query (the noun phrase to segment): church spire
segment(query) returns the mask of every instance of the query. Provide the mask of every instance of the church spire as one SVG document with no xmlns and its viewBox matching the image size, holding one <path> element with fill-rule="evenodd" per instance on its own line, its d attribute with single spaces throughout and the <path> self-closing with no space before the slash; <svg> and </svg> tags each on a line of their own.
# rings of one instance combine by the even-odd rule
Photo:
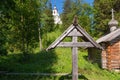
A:
<svg viewBox="0 0 120 80">
<path fill-rule="evenodd" d="M 112 14 L 112 18 L 110 22 L 108 24 L 110 28 L 110 32 L 111 32 L 117 29 L 118 23 L 118 21 L 114 19 L 114 10 L 113 9 L 111 10 Z"/>
</svg>

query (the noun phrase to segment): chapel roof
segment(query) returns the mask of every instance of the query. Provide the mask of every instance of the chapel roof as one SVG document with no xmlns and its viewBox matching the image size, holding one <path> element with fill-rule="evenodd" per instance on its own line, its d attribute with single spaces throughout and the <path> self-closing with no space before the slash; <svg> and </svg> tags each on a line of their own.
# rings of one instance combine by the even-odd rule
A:
<svg viewBox="0 0 120 80">
<path fill-rule="evenodd" d="M 118 28 L 118 29 L 104 36 L 100 38 L 95 42 L 99 43 L 104 42 L 109 42 L 120 36 L 120 28 Z"/>
<path fill-rule="evenodd" d="M 103 36 L 96 41 L 98 43 L 105 42 L 109 42 L 115 39 L 120 36 L 120 28 L 117 28 L 118 25 L 118 21 L 114 19 L 114 10 L 112 8 L 112 18 L 108 24 L 110 27 L 110 31 L 112 31 L 108 34 L 104 36 Z M 115 26 L 116 28 L 114 28 Z"/>
</svg>

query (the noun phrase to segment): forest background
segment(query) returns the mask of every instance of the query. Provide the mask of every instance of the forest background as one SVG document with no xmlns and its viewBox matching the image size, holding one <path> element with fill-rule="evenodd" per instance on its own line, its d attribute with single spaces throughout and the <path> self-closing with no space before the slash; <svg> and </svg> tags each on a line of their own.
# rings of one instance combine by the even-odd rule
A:
<svg viewBox="0 0 120 80">
<path fill-rule="evenodd" d="M 54 21 L 52 13 L 52 5 L 50 0 L 1 0 L 0 3 L 0 59 L 1 57 L 0 65 L 0 69 L 1 71 L 5 70 L 10 71 L 20 71 L 16 68 L 15 70 L 15 65 L 12 63 L 16 60 L 17 60 L 15 64 L 20 65 L 24 63 L 29 63 L 31 59 L 31 55 L 35 55 L 34 54 L 39 55 L 40 58 L 46 58 L 41 55 L 43 54 L 42 53 L 47 56 L 47 58 L 54 57 L 57 55 L 51 56 L 50 56 L 52 52 L 54 55 L 54 51 L 46 53 L 45 50 L 61 33 L 71 25 L 74 17 L 76 14 L 78 17 L 78 22 L 95 40 L 104 35 L 108 33 L 109 33 L 109 28 L 108 23 L 111 19 L 111 9 L 113 8 L 115 11 L 115 18 L 119 23 L 120 19 L 120 0 L 94 0 L 94 2 L 92 6 L 86 3 L 85 3 L 81 0 L 65 0 L 63 6 L 63 11 L 60 15 L 61 19 L 63 23 L 62 25 L 56 24 L 54 24 Z M 9 59 L 11 59 L 11 63 L 13 65 L 9 68 L 8 69 Z M 45 70 L 47 69 L 43 69 L 43 72 L 50 72 Z M 62 50 L 61 48 L 59 51 L 58 49 L 58 54 Z M 67 50 L 63 50 L 63 52 L 67 52 Z M 67 72 L 66 69 L 65 72 Z"/>
</svg>

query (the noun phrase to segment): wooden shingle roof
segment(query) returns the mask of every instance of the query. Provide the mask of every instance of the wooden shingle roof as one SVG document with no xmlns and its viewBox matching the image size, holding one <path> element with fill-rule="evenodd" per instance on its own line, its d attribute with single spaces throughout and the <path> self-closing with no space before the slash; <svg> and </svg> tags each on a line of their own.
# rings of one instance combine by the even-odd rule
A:
<svg viewBox="0 0 120 80">
<path fill-rule="evenodd" d="M 118 29 L 104 36 L 100 38 L 96 41 L 97 43 L 108 42 L 109 42 L 120 36 L 120 28 L 118 28 Z"/>
</svg>

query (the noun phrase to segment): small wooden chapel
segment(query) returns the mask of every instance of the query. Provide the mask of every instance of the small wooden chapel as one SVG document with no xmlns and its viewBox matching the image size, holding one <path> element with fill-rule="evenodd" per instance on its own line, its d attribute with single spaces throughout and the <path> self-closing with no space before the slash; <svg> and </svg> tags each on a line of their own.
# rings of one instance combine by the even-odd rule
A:
<svg viewBox="0 0 120 80">
<path fill-rule="evenodd" d="M 108 24 L 110 28 L 108 29 L 110 29 L 110 33 L 100 38 L 95 42 L 99 43 L 104 49 L 103 50 L 98 52 L 98 54 L 100 54 L 99 58 L 100 56 L 101 58 L 101 66 L 103 69 L 114 70 L 120 70 L 120 28 L 118 28 L 118 21 L 114 19 L 114 12 L 112 8 L 112 18 Z M 94 49 L 88 49 L 88 57 L 91 59 L 93 59 L 93 55 L 90 55 L 96 52 L 96 50 Z"/>
</svg>

